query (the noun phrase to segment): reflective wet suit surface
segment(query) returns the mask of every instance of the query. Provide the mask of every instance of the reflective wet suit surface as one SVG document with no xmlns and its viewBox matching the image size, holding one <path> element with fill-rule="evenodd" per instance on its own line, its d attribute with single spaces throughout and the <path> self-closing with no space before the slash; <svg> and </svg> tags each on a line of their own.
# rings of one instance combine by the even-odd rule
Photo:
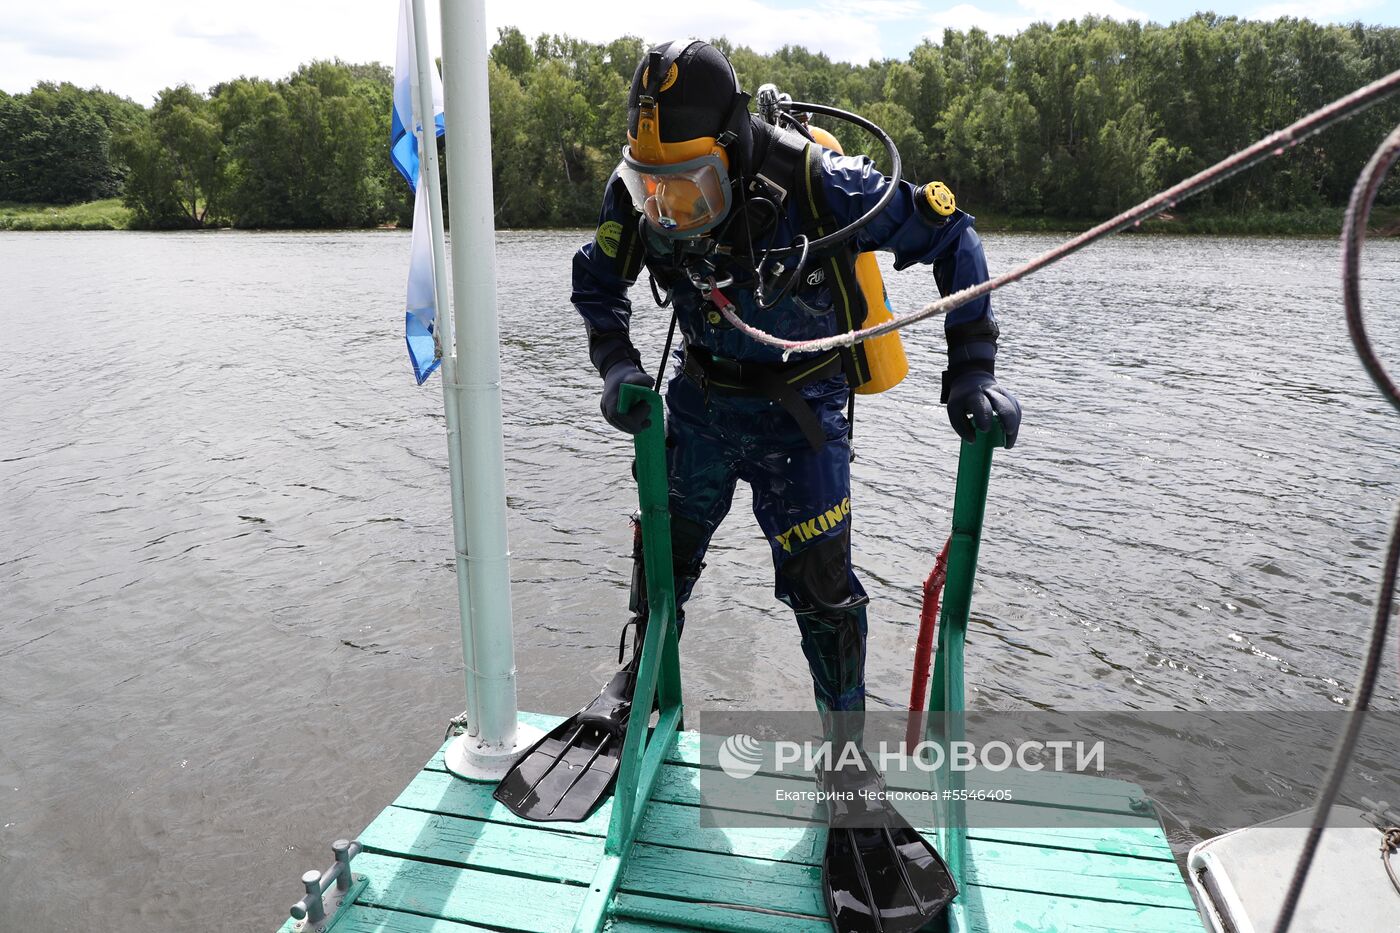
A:
<svg viewBox="0 0 1400 933">
<path fill-rule="evenodd" d="M 440 385 L 413 386 L 401 338 L 407 234 L 72 234 L 0 234 L 0 930 L 32 925 L 153 930 L 270 930 L 300 894 L 300 872 L 330 863 L 329 841 L 356 833 L 404 787 L 464 705 Z M 1199 239 L 1120 237 L 1001 295 L 1001 376 L 1026 406 L 1020 442 L 996 460 L 967 654 L 970 703 L 980 708 L 1128 709 L 1337 708 L 1354 673 L 1378 571 L 1385 518 L 1400 489 L 1400 429 L 1351 357 L 1340 314 L 1335 240 Z M 567 302 L 570 255 L 588 231 L 502 234 L 498 253 L 509 507 L 521 705 L 564 715 L 578 709 L 615 671 L 630 574 L 630 441 L 604 423 L 581 329 Z M 936 400 L 944 343 L 936 324 L 906 338 L 913 372 L 894 392 L 858 402 L 852 502 L 855 565 L 871 596 L 868 684 L 872 709 L 904 705 L 922 583 L 947 533 L 957 443 Z M 719 531 L 688 611 L 682 659 L 689 708 L 807 709 L 812 689 L 791 613 L 774 596 L 769 548 L 740 504 Z M 1374 332 L 1388 360 L 1400 358 L 1393 298 L 1400 290 L 1400 242 L 1372 245 L 1363 275 Z M 1193 813 L 1189 786 L 1164 797 L 1178 847 L 1218 830 Z M 667 321 L 638 286 L 637 341 L 654 373 Z M 1240 799 L 1306 801 L 1294 785 L 1251 768 L 1238 775 Z M 987 235 L 993 272 L 1047 248 L 1051 237 Z M 927 271 L 885 267 L 896 309 L 933 296 Z M 1395 679 L 1385 676 L 1378 705 L 1396 708 Z M 1141 773 L 1140 783 L 1172 787 L 1165 774 Z"/>
</svg>

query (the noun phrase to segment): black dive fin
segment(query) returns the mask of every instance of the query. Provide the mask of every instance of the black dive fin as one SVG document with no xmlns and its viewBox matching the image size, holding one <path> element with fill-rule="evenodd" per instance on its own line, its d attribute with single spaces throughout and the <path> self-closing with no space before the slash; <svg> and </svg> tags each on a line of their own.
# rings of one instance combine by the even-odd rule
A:
<svg viewBox="0 0 1400 933">
<path fill-rule="evenodd" d="M 938 851 L 895 813 L 889 824 L 879 828 L 830 828 L 823 864 L 823 879 L 829 916 L 835 933 L 915 933 L 940 914 L 957 893 L 956 884 Z"/>
<path fill-rule="evenodd" d="M 957 893 L 957 885 L 940 854 L 881 796 L 871 797 L 858 794 L 848 802 L 829 802 L 830 825 L 823 863 L 823 882 L 827 909 L 835 933 L 916 933 L 941 914 Z M 832 784 L 848 789 L 885 790 L 873 769 L 849 783 L 839 775 Z"/>
<path fill-rule="evenodd" d="M 525 753 L 498 784 L 493 796 L 520 817 L 535 821 L 581 821 L 587 819 L 613 791 L 632 703 L 634 672 L 628 667 L 618 672 L 591 703 L 556 727 Z"/>
</svg>

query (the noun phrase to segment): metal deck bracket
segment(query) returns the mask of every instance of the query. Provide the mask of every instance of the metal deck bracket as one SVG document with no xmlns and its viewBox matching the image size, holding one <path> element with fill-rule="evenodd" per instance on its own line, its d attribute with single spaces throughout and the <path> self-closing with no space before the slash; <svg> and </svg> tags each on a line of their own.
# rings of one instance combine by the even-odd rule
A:
<svg viewBox="0 0 1400 933">
<path fill-rule="evenodd" d="M 340 907 L 353 903 L 366 882 L 364 876 L 354 875 L 351 870 L 351 859 L 363 850 L 359 843 L 341 839 L 332 844 L 334 859 L 333 865 L 324 871 L 309 870 L 301 878 L 306 895 L 290 908 L 290 916 L 298 922 L 292 928 L 299 933 L 325 933 L 334 925 L 339 916 Z"/>
<path fill-rule="evenodd" d="M 513 748 L 507 749 L 483 744 L 478 737 L 467 732 L 457 735 L 444 750 L 444 761 L 448 770 L 455 775 L 466 780 L 478 782 L 498 782 L 523 753 L 533 746 L 544 734 L 541 729 L 517 720 Z"/>
</svg>

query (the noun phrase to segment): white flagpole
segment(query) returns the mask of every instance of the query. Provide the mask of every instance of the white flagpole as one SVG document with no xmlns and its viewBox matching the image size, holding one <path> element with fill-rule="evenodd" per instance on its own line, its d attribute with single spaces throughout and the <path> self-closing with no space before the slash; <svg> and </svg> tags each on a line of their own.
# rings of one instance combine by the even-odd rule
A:
<svg viewBox="0 0 1400 933">
<path fill-rule="evenodd" d="M 456 579 L 464 656 L 464 671 L 468 732 L 474 731 L 479 708 L 471 632 L 473 628 L 467 550 L 466 524 L 459 436 L 458 395 L 449 387 L 455 383 L 456 362 L 452 352 L 453 319 L 450 311 L 439 168 L 432 75 L 433 63 L 427 47 L 423 0 L 411 0 L 414 66 L 410 75 L 413 109 L 413 131 L 417 139 L 420 169 L 417 184 L 420 191 L 426 191 L 434 279 L 435 341 L 441 355 L 441 375 L 448 440 L 448 456 L 452 503 Z"/>
<path fill-rule="evenodd" d="M 456 397 L 459 431 L 456 440 L 461 459 L 471 614 L 463 613 L 464 653 L 473 669 L 476 704 L 470 711 L 471 730 L 448 748 L 445 762 L 456 774 L 475 779 L 501 778 L 520 751 L 539 738 L 539 731 L 518 726 L 506 512 L 499 346 L 495 284 L 495 246 L 485 14 L 482 0 L 444 0 L 442 6 L 444 103 L 446 111 L 449 197 L 452 207 L 454 246 L 452 254 L 454 370 L 443 386 Z M 420 70 L 427 59 L 422 0 L 412 0 Z M 446 317 L 446 305 L 439 305 L 439 319 Z"/>
</svg>

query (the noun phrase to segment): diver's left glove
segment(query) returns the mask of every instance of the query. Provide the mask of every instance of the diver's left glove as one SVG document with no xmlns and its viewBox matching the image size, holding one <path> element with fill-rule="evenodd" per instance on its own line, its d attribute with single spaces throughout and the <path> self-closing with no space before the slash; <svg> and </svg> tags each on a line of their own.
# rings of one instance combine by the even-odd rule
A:
<svg viewBox="0 0 1400 933">
<path fill-rule="evenodd" d="M 634 435 L 650 426 L 651 406 L 649 402 L 641 402 L 635 405 L 624 414 L 619 410 L 622 385 L 637 385 L 650 389 L 654 387 L 654 380 L 643 371 L 637 361 L 625 357 L 612 364 L 604 375 L 604 388 L 600 406 L 605 419 L 618 430 Z"/>
<path fill-rule="evenodd" d="M 993 414 L 1000 421 L 1005 435 L 1005 445 L 1008 449 L 1014 446 L 1022 416 L 1020 404 L 1013 394 L 998 383 L 994 375 L 995 341 L 976 341 L 949 347 L 950 367 L 942 373 L 941 403 L 946 404 L 949 418 L 954 430 L 967 442 L 974 442 L 977 431 L 991 430 Z"/>
</svg>

